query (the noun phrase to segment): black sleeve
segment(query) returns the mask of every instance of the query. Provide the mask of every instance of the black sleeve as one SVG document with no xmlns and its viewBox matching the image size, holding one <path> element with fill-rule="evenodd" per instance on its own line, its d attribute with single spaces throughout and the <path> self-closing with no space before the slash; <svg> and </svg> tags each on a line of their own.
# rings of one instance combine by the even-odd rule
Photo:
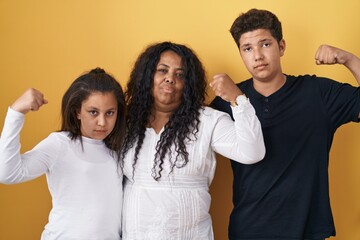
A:
<svg viewBox="0 0 360 240">
<path fill-rule="evenodd" d="M 318 77 L 319 88 L 321 92 L 322 98 L 326 107 L 329 116 L 336 127 L 351 121 L 355 122 L 359 122 L 360 102 L 360 88 L 352 86 L 346 83 L 341 83 L 330 79 Z"/>
</svg>

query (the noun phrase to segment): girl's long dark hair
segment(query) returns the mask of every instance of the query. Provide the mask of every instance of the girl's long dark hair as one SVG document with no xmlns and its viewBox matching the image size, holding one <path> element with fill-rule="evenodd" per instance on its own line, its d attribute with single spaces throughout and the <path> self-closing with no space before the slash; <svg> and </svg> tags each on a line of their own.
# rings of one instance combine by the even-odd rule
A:
<svg viewBox="0 0 360 240">
<path fill-rule="evenodd" d="M 181 57 L 184 70 L 185 80 L 185 84 L 181 101 L 181 105 L 174 111 L 168 122 L 165 126 L 156 147 L 156 153 L 153 160 L 152 176 L 155 180 L 159 180 L 163 169 L 164 159 L 167 154 L 170 157 L 171 173 L 175 166 L 179 168 L 184 167 L 189 161 L 188 153 L 186 149 L 186 142 L 191 140 L 191 136 L 196 137 L 199 128 L 200 118 L 200 109 L 203 107 L 206 95 L 206 78 L 204 69 L 200 61 L 194 52 L 189 48 L 184 45 L 167 42 L 163 42 L 148 46 L 145 50 L 138 58 L 132 70 L 125 95 L 127 106 L 127 116 L 126 120 L 127 128 L 127 132 L 122 151 L 122 157 L 120 163 L 122 167 L 124 158 L 129 149 L 135 147 L 135 154 L 133 157 L 133 174 L 144 139 L 146 129 L 153 107 L 154 99 L 152 95 L 153 83 L 153 79 L 157 65 L 160 59 L 161 54 L 166 51 L 173 51 Z M 175 159 L 171 159 L 171 150 L 176 150 L 176 155 Z"/>
</svg>

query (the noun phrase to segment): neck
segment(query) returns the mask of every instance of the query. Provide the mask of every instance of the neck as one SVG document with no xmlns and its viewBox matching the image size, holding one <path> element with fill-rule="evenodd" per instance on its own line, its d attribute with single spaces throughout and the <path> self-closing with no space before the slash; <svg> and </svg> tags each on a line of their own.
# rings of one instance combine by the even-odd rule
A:
<svg viewBox="0 0 360 240">
<path fill-rule="evenodd" d="M 173 112 L 166 112 L 155 110 L 154 110 L 149 119 L 148 123 L 148 127 L 150 127 L 154 129 L 156 133 L 159 133 L 169 120 Z"/>
<path fill-rule="evenodd" d="M 269 81 L 264 81 L 253 79 L 254 86 L 255 90 L 261 94 L 266 97 L 269 96 L 277 91 L 285 84 L 286 80 L 286 76 L 282 74 L 277 77 Z"/>
</svg>

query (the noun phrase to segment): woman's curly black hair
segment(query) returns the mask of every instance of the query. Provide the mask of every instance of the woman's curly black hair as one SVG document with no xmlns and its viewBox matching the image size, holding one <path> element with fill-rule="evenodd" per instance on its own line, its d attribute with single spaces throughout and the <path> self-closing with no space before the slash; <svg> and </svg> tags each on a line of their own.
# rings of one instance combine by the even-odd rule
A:
<svg viewBox="0 0 360 240">
<path fill-rule="evenodd" d="M 161 54 L 166 51 L 173 51 L 181 57 L 184 71 L 185 84 L 181 100 L 181 105 L 173 112 L 162 133 L 156 147 L 156 152 L 153 160 L 152 177 L 156 180 L 160 180 L 163 169 L 164 159 L 168 153 L 172 172 L 175 166 L 178 168 L 184 167 L 189 161 L 188 153 L 186 149 L 186 141 L 195 138 L 199 128 L 200 118 L 200 110 L 204 105 L 207 84 L 205 71 L 201 62 L 194 52 L 187 46 L 170 42 L 164 42 L 151 45 L 138 57 L 135 63 L 128 82 L 125 97 L 127 105 L 127 115 L 126 119 L 127 131 L 122 151 L 122 157 L 120 161 L 121 168 L 124 166 L 124 158 L 129 149 L 135 147 L 135 154 L 132 165 L 134 174 L 139 152 L 140 152 L 145 136 L 145 133 L 153 107 L 154 102 L 153 91 L 153 80 L 157 65 L 160 59 Z M 176 155 L 175 159 L 171 159 L 171 149 L 176 150 Z"/>
</svg>

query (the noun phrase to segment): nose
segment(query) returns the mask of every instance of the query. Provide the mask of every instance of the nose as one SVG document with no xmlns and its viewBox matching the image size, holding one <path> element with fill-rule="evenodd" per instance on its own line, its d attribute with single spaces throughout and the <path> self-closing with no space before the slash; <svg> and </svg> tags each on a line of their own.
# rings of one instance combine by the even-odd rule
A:
<svg viewBox="0 0 360 240">
<path fill-rule="evenodd" d="M 263 59 L 263 55 L 261 51 L 262 50 L 256 49 L 254 49 L 253 53 L 254 51 L 254 57 L 255 61 L 258 61 Z"/>
<path fill-rule="evenodd" d="M 171 74 L 167 74 L 165 77 L 165 82 L 170 84 L 174 84 L 175 83 L 174 76 Z"/>
<path fill-rule="evenodd" d="M 104 116 L 103 115 L 99 115 L 97 121 L 97 125 L 101 127 L 104 127 L 106 124 L 106 120 Z"/>
</svg>

